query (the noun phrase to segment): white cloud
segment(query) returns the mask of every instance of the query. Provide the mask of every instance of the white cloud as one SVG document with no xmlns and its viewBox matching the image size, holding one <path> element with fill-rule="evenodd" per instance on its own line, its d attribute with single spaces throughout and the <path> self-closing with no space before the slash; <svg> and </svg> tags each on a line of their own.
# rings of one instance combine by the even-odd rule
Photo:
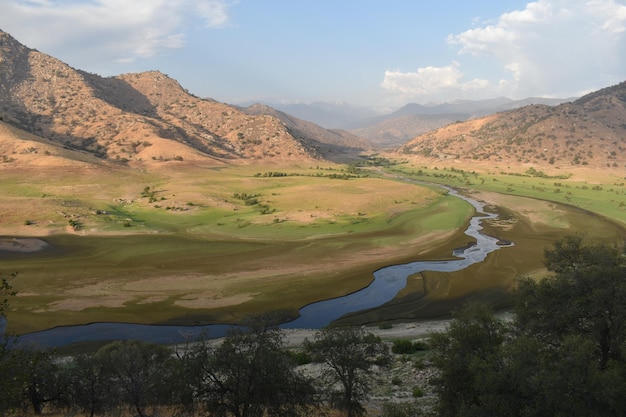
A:
<svg viewBox="0 0 626 417">
<path fill-rule="evenodd" d="M 413 96 L 431 96 L 453 90 L 468 91 L 472 91 L 480 89 L 486 86 L 487 81 L 478 79 L 466 82 L 461 82 L 463 75 L 459 69 L 459 63 L 454 61 L 451 65 L 443 67 L 428 67 L 420 68 L 415 72 L 386 71 L 382 87 L 389 90 L 394 91 L 408 97 Z"/>
<path fill-rule="evenodd" d="M 202 26 L 213 28 L 227 25 L 229 20 L 228 9 L 234 0 L 89 0 L 85 1 L 71 0 L 31 0 L 27 1 L 5 0 L 0 15 L 0 28 L 10 33 L 28 46 L 37 48 L 83 68 L 96 63 L 127 62 L 156 55 L 170 49 L 182 48 L 185 44 L 184 29 Z"/>
<path fill-rule="evenodd" d="M 502 14 L 495 22 L 470 29 L 461 33 L 449 35 L 447 44 L 458 47 L 458 64 L 440 68 L 436 75 L 432 67 L 419 68 L 416 72 L 386 72 L 382 86 L 390 92 L 404 95 L 411 94 L 413 99 L 431 98 L 435 95 L 460 98 L 467 96 L 467 90 L 482 96 L 504 95 L 515 98 L 542 95 L 567 97 L 623 81 L 626 77 L 626 6 L 623 0 L 539 0 L 527 4 L 524 9 Z M 480 74 L 481 82 L 464 81 L 465 73 L 471 70 L 475 74 Z M 434 80 L 434 76 L 441 76 L 443 81 Z"/>
</svg>

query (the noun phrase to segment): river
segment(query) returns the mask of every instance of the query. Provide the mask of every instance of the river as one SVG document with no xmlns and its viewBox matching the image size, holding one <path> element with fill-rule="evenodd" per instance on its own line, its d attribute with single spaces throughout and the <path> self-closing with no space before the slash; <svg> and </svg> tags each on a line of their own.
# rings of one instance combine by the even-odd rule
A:
<svg viewBox="0 0 626 417">
<path fill-rule="evenodd" d="M 434 271 L 451 272 L 460 270 L 485 259 L 488 254 L 503 247 L 499 240 L 481 233 L 483 220 L 497 217 L 497 214 L 485 213 L 483 204 L 471 198 L 458 194 L 454 189 L 448 189 L 449 193 L 470 203 L 477 212 L 471 219 L 465 234 L 474 239 L 476 243 L 454 250 L 453 255 L 459 259 L 440 261 L 418 261 L 385 267 L 374 272 L 374 278 L 369 286 L 348 295 L 311 304 L 300 309 L 300 317 L 279 327 L 287 329 L 303 328 L 316 329 L 322 328 L 346 314 L 376 307 L 393 299 L 406 285 L 408 276 L 424 271 Z M 180 343 L 204 334 L 208 337 L 222 337 L 231 326 L 227 325 L 183 326 L 148 325 L 125 323 L 93 323 L 85 325 L 56 327 L 48 330 L 21 335 L 17 342 L 21 344 L 32 344 L 44 347 L 59 347 L 77 343 L 86 342 L 137 339 L 163 344 Z"/>
</svg>

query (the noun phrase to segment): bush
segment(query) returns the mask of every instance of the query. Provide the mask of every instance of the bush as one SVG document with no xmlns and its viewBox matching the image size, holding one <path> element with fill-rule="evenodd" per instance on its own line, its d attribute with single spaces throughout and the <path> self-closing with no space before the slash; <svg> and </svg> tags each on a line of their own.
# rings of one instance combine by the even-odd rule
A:
<svg viewBox="0 0 626 417">
<path fill-rule="evenodd" d="M 424 396 L 424 394 L 423 390 L 419 387 L 415 386 L 412 390 L 412 396 L 415 398 L 420 398 Z"/>
<path fill-rule="evenodd" d="M 424 343 L 419 341 L 413 342 L 409 340 L 405 339 L 398 339 L 393 342 L 392 349 L 393 354 L 412 354 L 418 351 L 422 351 L 427 349 L 427 347 Z"/>
<path fill-rule="evenodd" d="M 295 363 L 299 366 L 311 363 L 313 361 L 311 356 L 307 353 L 302 351 L 288 351 L 289 356 L 290 356 Z"/>
</svg>

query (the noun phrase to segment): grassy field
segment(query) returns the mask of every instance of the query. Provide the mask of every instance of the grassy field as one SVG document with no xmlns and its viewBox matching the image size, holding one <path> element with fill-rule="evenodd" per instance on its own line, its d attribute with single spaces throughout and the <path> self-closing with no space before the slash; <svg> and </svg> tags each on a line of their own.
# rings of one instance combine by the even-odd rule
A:
<svg viewBox="0 0 626 417">
<path fill-rule="evenodd" d="M 448 246 L 448 252 L 472 211 L 468 204 L 445 195 L 442 190 L 373 177 L 348 175 L 344 167 L 282 167 L 278 174 L 275 167 L 250 167 L 190 168 L 146 173 L 121 171 L 72 173 L 60 172 L 25 179 L 21 172 L 6 172 L 0 185 L 3 236 L 40 236 L 51 245 L 39 253 L 1 252 L 2 272 L 20 272 L 13 284 L 19 295 L 11 303 L 9 327 L 20 333 L 61 325 L 105 321 L 156 323 L 184 323 L 237 322 L 249 315 L 264 311 L 279 311 L 286 317 L 294 317 L 300 307 L 311 302 L 344 294 L 366 286 L 376 268 Z"/>
<path fill-rule="evenodd" d="M 316 166 L 224 166 L 205 168 L 172 164 L 165 169 L 148 171 L 116 169 L 74 172 L 45 170 L 24 172 L 4 170 L 0 187 L 0 236 L 40 236 L 51 245 L 39 253 L 0 252 L 1 273 L 20 272 L 13 284 L 19 295 L 10 302 L 9 328 L 19 333 L 63 325 L 103 321 L 192 324 L 207 323 L 237 323 L 252 314 L 273 311 L 291 319 L 306 304 L 356 291 L 371 282 L 373 271 L 387 265 L 419 259 L 450 259 L 452 249 L 468 243 L 462 232 L 473 210 L 469 204 L 447 195 L 440 188 L 414 184 L 336 165 Z M 597 240 L 616 241 L 622 238 L 621 202 L 625 199 L 620 185 L 592 185 L 573 180 L 497 173 L 474 174 L 456 170 L 397 165 L 394 172 L 424 180 L 465 187 L 481 194 L 474 195 L 501 213 L 501 220 L 485 226 L 488 233 L 515 242 L 515 246 L 497 251 L 483 263 L 454 274 L 425 273 L 409 279 L 407 288 L 388 306 L 348 318 L 356 323 L 441 316 L 469 298 L 480 298 L 500 307 L 506 305 L 506 296 L 519 275 L 543 273 L 541 261 L 544 249 L 559 237 L 580 231 Z M 577 205 L 600 215 L 577 209 Z"/>
<path fill-rule="evenodd" d="M 465 302 L 471 300 L 485 301 L 496 308 L 504 308 L 510 305 L 510 295 L 517 278 L 524 276 L 540 278 L 548 274 L 543 265 L 543 252 L 556 240 L 575 233 L 582 233 L 589 242 L 614 244 L 623 242 L 626 236 L 626 211 L 626 191 L 620 179 L 613 176 L 595 175 L 592 184 L 574 175 L 552 176 L 533 170 L 526 172 L 470 172 L 451 167 L 401 164 L 388 169 L 393 174 L 454 187 L 488 204 L 488 209 L 499 213 L 499 220 L 486 222 L 484 233 L 515 243 L 513 247 L 503 248 L 489 255 L 485 261 L 458 272 L 449 273 L 425 272 L 409 278 L 407 287 L 392 301 L 378 309 L 352 314 L 340 321 L 347 324 L 375 323 L 393 318 L 397 320 L 445 316 Z"/>
<path fill-rule="evenodd" d="M 447 166 L 439 168 L 435 166 L 424 166 L 409 164 L 399 164 L 392 171 L 409 177 L 431 182 L 444 184 L 467 189 L 489 191 L 514 196 L 520 196 L 556 202 L 589 211 L 600 215 L 626 226 L 626 178 L 610 173 L 604 175 L 600 172 L 590 173 L 586 172 L 582 175 L 574 169 L 570 172 L 560 172 L 554 171 L 547 173 L 538 168 L 530 167 L 526 169 L 495 168 L 487 172 L 465 170 Z"/>
</svg>

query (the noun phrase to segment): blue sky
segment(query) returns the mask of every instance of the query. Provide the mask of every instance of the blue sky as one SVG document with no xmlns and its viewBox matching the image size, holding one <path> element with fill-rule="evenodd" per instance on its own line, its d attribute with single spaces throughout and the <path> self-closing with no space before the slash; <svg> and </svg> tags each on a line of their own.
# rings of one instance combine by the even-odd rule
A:
<svg viewBox="0 0 626 417">
<path fill-rule="evenodd" d="M 290 102 L 345 102 L 355 105 L 392 109 L 410 102 L 425 104 L 463 99 L 479 99 L 503 96 L 518 99 L 534 96 L 572 97 L 626 80 L 626 0 L 553 0 L 523 1 L 479 0 L 473 1 L 429 0 L 9 0 L 0 0 L 0 27 L 26 45 L 59 58 L 71 66 L 105 76 L 156 69 L 176 79 L 193 94 L 230 103 L 249 101 Z"/>
</svg>

